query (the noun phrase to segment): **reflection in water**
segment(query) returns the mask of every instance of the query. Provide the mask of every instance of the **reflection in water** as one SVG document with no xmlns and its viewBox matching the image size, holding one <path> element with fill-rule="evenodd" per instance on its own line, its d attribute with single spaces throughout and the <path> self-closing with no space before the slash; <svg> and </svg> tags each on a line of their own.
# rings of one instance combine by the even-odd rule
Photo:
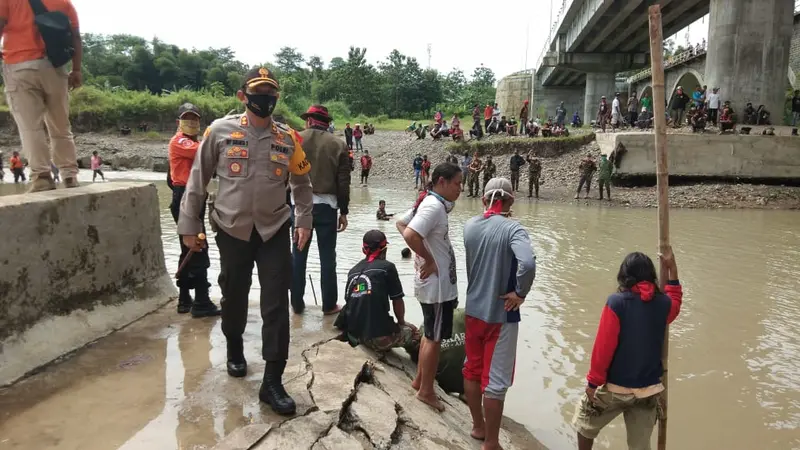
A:
<svg viewBox="0 0 800 450">
<path fill-rule="evenodd" d="M 685 292 L 683 312 L 672 328 L 670 360 L 670 446 L 679 449 L 751 449 L 782 450 L 800 447 L 800 282 L 800 213 L 793 211 L 674 211 L 671 229 Z M 584 387 L 594 335 L 605 298 L 615 289 L 615 275 L 624 255 L 638 249 L 654 255 L 657 239 L 656 210 L 595 207 L 582 202 L 575 205 L 532 203 L 524 199 L 514 206 L 515 217 L 529 229 L 537 256 L 538 268 L 534 289 L 523 308 L 515 384 L 507 400 L 506 413 L 532 430 L 538 439 L 553 449 L 574 448 L 574 433 L 569 424 L 575 404 Z M 223 372 L 207 369 L 224 366 L 225 346 L 217 321 L 202 323 L 188 322 L 169 338 L 166 377 L 168 399 L 158 420 L 173 421 L 178 441 L 194 445 L 213 446 L 219 438 L 251 420 L 263 422 L 267 413 L 254 397 L 261 373 L 259 345 L 247 346 L 247 356 L 253 367 L 245 383 L 231 382 Z M 353 188 L 349 230 L 338 235 L 337 273 L 342 284 L 350 267 L 361 259 L 361 237 L 374 227 L 388 234 L 390 259 L 396 264 L 407 294 L 413 293 L 413 262 L 399 258 L 404 243 L 392 222 L 376 222 L 374 214 L 379 199 L 387 200 L 387 212 L 403 212 L 412 203 L 412 192 Z M 174 272 L 180 252 L 174 224 L 168 210 L 169 192 L 160 174 L 142 174 L 158 184 L 162 213 L 162 230 L 168 270 Z M 463 254 L 462 223 L 482 210 L 478 200 L 462 198 L 451 215 L 451 237 L 457 257 Z M 595 448 L 624 448 L 625 434 L 620 418 L 604 431 Z M 319 292 L 319 255 L 314 244 L 310 250 L 308 269 Z M 407 303 L 407 320 L 419 323 L 423 316 L 412 297 Z M 219 255 L 212 240 L 210 280 L 216 280 Z M 245 342 L 259 342 L 259 327 L 248 326 Z M 319 327 L 321 321 L 292 319 L 293 327 Z M 461 293 L 466 291 L 465 265 L 457 266 Z M 131 441 L 147 442 L 146 427 Z M 259 286 L 254 276 L 252 299 L 257 299 Z M 218 286 L 212 287 L 215 300 L 219 298 Z M 9 194 L 8 186 L 0 186 L 0 193 Z M 313 304 L 310 287 L 306 303 Z M 108 174 L 129 178 L 135 174 Z"/>
</svg>

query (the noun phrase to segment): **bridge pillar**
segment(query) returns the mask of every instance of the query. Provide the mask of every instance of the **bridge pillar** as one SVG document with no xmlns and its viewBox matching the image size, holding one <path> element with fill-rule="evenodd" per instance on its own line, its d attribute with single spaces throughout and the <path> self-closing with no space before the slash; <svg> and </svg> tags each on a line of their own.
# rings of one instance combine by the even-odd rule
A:
<svg viewBox="0 0 800 450">
<path fill-rule="evenodd" d="M 705 72 L 705 79 L 709 88 L 719 87 L 722 100 L 730 100 L 740 119 L 747 102 L 752 102 L 755 107 L 764 104 L 772 114 L 772 123 L 782 124 L 791 41 L 793 32 L 793 0 L 710 0 L 709 38 Z"/>
<path fill-rule="evenodd" d="M 610 107 L 613 100 L 616 87 L 615 72 L 605 73 L 600 72 L 598 73 L 586 73 L 586 84 L 583 121 L 587 124 L 594 120 L 597 114 L 597 110 L 602 96 L 606 96 Z"/>
</svg>

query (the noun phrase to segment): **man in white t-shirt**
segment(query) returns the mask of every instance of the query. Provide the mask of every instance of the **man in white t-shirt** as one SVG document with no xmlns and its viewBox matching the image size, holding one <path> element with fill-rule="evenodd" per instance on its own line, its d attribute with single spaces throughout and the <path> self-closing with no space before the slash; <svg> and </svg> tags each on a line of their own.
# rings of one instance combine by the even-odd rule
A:
<svg viewBox="0 0 800 450">
<path fill-rule="evenodd" d="M 706 102 L 708 106 L 708 116 L 710 122 L 715 126 L 717 125 L 718 117 L 718 113 L 721 105 L 720 104 L 719 87 L 712 88 L 712 93 L 708 94 Z"/>
<path fill-rule="evenodd" d="M 420 197 L 414 207 L 397 222 L 397 226 L 409 248 L 415 252 L 415 296 L 421 305 L 424 318 L 424 335 L 421 342 L 417 375 L 411 386 L 419 392 L 416 398 L 440 411 L 444 411 L 444 405 L 435 393 L 434 384 L 438 363 L 441 341 L 452 337 L 453 313 L 458 303 L 455 256 L 449 237 L 448 214 L 461 193 L 462 171 L 457 164 L 443 163 L 435 167 L 431 177 L 432 188 Z"/>
</svg>

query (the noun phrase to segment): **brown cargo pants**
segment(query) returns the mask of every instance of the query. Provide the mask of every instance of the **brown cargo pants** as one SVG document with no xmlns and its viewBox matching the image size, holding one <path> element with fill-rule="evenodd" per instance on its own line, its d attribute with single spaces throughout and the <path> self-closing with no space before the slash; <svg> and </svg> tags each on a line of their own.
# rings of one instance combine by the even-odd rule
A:
<svg viewBox="0 0 800 450">
<path fill-rule="evenodd" d="M 69 120 L 69 100 L 68 77 L 65 67 L 56 69 L 46 58 L 3 66 L 3 76 L 7 101 L 11 112 L 17 124 L 22 145 L 23 154 L 28 160 L 32 180 L 38 176 L 51 173 L 51 159 L 61 173 L 62 179 L 76 177 L 78 173 L 76 150 Z M 50 141 L 48 146 L 48 133 Z"/>
</svg>

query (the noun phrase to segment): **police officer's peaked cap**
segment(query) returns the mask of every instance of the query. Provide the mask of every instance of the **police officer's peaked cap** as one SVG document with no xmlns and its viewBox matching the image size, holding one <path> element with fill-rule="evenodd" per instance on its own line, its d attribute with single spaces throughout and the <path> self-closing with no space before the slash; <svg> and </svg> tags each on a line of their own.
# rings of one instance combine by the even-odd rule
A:
<svg viewBox="0 0 800 450">
<path fill-rule="evenodd" d="M 244 80 L 244 88 L 252 88 L 264 84 L 272 85 L 275 89 L 279 89 L 279 83 L 273 72 L 268 68 L 261 66 L 256 66 L 246 73 Z"/>
<path fill-rule="evenodd" d="M 186 114 L 189 113 L 196 114 L 199 118 L 201 115 L 199 108 L 192 104 L 187 102 L 181 105 L 178 110 L 178 117 L 181 118 Z"/>
</svg>

